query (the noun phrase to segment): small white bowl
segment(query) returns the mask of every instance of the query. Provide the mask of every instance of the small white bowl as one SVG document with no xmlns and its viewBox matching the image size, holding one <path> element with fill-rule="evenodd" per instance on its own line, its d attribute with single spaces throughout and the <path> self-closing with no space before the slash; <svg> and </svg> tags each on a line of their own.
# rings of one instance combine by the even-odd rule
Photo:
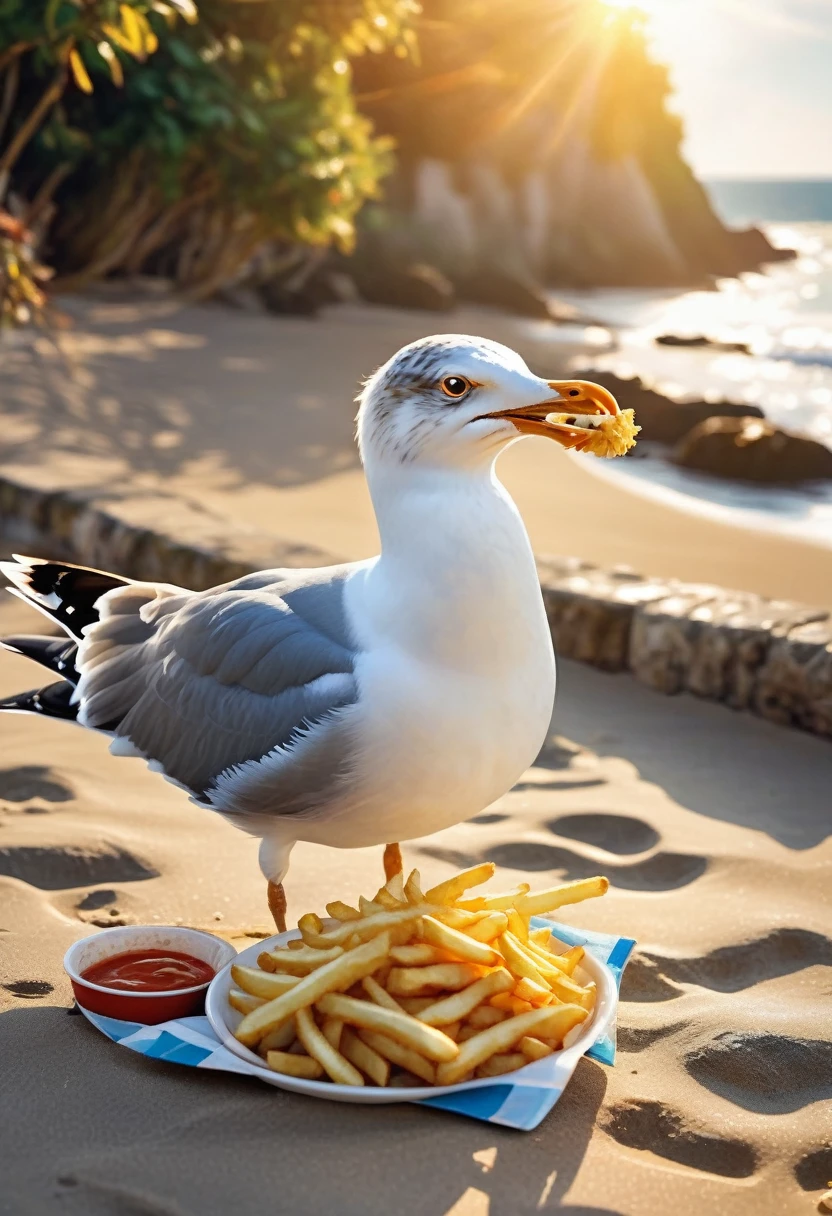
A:
<svg viewBox="0 0 832 1216">
<path fill-rule="evenodd" d="M 125 953 L 144 950 L 169 950 L 189 954 L 207 963 L 215 972 L 214 978 L 237 957 L 234 947 L 209 933 L 183 927 L 148 925 L 105 929 L 71 945 L 64 956 L 64 967 L 70 979 L 77 1003 L 87 1010 L 117 1019 L 151 1025 L 202 1012 L 206 993 L 212 979 L 188 988 L 163 991 L 130 992 L 93 983 L 82 977 L 84 971 L 107 958 Z"/>
<path fill-rule="evenodd" d="M 261 1058 L 238 1041 L 233 1034 L 243 1016 L 228 1004 L 228 995 L 233 986 L 230 963 L 211 980 L 206 998 L 205 1012 L 215 1033 L 225 1047 L 249 1066 L 247 1070 L 276 1087 L 334 1101 L 363 1104 L 385 1104 L 415 1101 L 463 1091 L 497 1085 L 514 1085 L 563 1089 L 580 1059 L 593 1044 L 606 1033 L 614 1019 L 618 1002 L 618 990 L 612 970 L 587 953 L 575 973 L 576 980 L 584 984 L 594 979 L 597 987 L 596 1003 L 590 1018 L 568 1034 L 569 1045 L 510 1074 L 468 1081 L 445 1087 L 431 1086 L 409 1088 L 366 1086 L 349 1086 L 288 1076 L 269 1069 Z M 297 929 L 257 943 L 243 951 L 231 962 L 256 967 L 259 953 L 275 948 L 301 936 Z"/>
</svg>

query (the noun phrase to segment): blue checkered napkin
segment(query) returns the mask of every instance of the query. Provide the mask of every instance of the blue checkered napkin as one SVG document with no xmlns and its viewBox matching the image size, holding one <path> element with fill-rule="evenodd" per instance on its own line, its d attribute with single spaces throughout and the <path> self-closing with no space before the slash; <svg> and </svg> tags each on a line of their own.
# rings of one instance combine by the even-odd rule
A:
<svg viewBox="0 0 832 1216">
<path fill-rule="evenodd" d="M 217 1038 L 205 1016 L 188 1017 L 151 1026 L 117 1020 L 82 1009 L 88 1020 L 112 1040 L 145 1056 L 194 1067 L 252 1075 L 258 1075 L 258 1069 L 227 1050 Z M 558 1100 L 572 1073 L 575 1059 L 559 1064 L 559 1055 L 538 1062 L 539 1075 L 520 1084 L 507 1081 L 422 1100 L 422 1104 L 441 1108 L 489 1122 L 522 1130 L 533 1130 Z M 610 967 L 618 982 L 635 944 L 633 940 L 595 933 L 535 918 L 532 922 L 538 926 L 550 926 L 555 937 L 567 946 L 580 945 Z M 615 1024 L 585 1053 L 591 1058 L 611 1066 L 615 1056 Z"/>
</svg>

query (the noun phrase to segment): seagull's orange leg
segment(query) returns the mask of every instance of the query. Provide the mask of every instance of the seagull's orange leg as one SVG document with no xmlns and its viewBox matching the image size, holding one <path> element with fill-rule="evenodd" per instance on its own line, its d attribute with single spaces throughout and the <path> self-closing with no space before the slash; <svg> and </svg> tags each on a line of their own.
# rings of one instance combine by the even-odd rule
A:
<svg viewBox="0 0 832 1216">
<path fill-rule="evenodd" d="M 278 884 L 268 881 L 268 905 L 279 933 L 286 933 L 286 915 L 287 903 L 283 883 Z"/>
<path fill-rule="evenodd" d="M 388 881 L 398 873 L 403 872 L 403 861 L 400 847 L 398 843 L 390 843 L 385 846 L 383 861 L 385 874 L 385 880 Z"/>
</svg>

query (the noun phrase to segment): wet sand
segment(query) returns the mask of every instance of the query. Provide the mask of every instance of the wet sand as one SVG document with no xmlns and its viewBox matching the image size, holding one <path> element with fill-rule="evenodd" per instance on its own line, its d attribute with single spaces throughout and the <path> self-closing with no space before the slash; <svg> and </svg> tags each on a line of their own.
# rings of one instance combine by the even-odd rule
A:
<svg viewBox="0 0 832 1216">
<path fill-rule="evenodd" d="M 60 959 L 69 943 L 105 924 L 179 921 L 235 936 L 269 924 L 255 844 L 132 760 L 110 758 L 104 741 L 68 725 L 9 715 L 0 719 L 0 1212 L 15 1216 L 206 1216 L 274 1212 L 326 1216 L 515 1216 L 556 1210 L 582 1216 L 648 1216 L 706 1210 L 717 1216 L 785 1216 L 812 1211 L 832 1169 L 832 980 L 830 752 L 826 742 L 688 698 L 664 699 L 630 680 L 564 663 L 552 734 L 538 762 L 510 794 L 472 822 L 405 846 L 405 860 L 432 881 L 480 858 L 497 862 L 499 887 L 524 878 L 535 886 L 603 871 L 612 882 L 606 898 L 568 909 L 571 923 L 636 936 L 640 945 L 622 986 L 617 1064 L 611 1069 L 583 1060 L 561 1102 L 534 1133 L 521 1134 L 415 1106 L 358 1109 L 297 1097 L 252 1081 L 143 1059 L 105 1040 L 73 1010 Z M 376 888 L 381 876 L 381 850 L 343 852 L 299 845 L 288 881 L 290 916 Z M 37 683 L 32 665 L 7 655 L 0 662 L 0 694 Z M 0 633 L 35 629 L 40 622 L 22 605 L 3 596 Z"/>
</svg>

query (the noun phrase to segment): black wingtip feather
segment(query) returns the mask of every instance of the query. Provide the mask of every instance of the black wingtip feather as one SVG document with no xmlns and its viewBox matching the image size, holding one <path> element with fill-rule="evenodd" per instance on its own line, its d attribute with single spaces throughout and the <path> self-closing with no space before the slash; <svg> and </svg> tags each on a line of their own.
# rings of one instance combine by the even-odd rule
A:
<svg viewBox="0 0 832 1216">
<path fill-rule="evenodd" d="M 62 680 L 42 688 L 31 690 L 0 700 L 0 712 L 5 711 L 32 713 L 52 718 L 75 721 L 79 707 L 71 702 L 74 686 L 67 681 Z"/>
</svg>

